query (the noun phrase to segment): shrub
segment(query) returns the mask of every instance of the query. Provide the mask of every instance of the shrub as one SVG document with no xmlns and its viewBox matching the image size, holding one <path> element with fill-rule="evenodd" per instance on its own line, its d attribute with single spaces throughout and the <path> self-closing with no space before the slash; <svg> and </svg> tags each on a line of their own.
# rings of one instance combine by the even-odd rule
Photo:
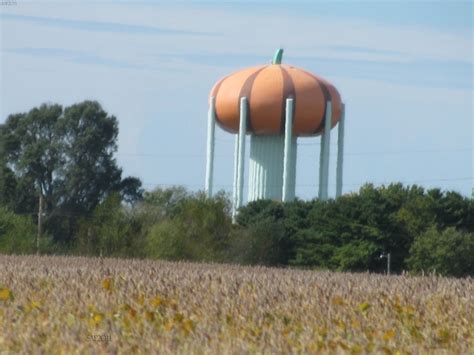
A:
<svg viewBox="0 0 474 355">
<path fill-rule="evenodd" d="M 34 253 L 36 250 L 36 228 L 29 217 L 27 216 L 16 215 L 5 208 L 0 207 L 0 252 L 7 254 L 21 254 Z M 41 242 L 44 243 L 45 239 L 42 238 Z"/>
<path fill-rule="evenodd" d="M 333 263 L 334 254 L 337 248 L 334 244 L 334 239 L 314 230 L 310 229 L 299 231 L 294 237 L 296 245 L 296 251 L 294 259 L 290 260 L 290 264 L 294 266 L 299 266 L 317 268 L 323 268 L 334 269 L 338 266 Z"/>
<path fill-rule="evenodd" d="M 88 219 L 83 219 L 80 223 L 79 232 L 77 236 L 76 250 L 81 254 L 91 255 L 114 256 L 141 257 L 144 253 L 144 249 L 140 237 L 140 226 L 132 214 L 128 212 L 121 202 L 121 197 L 117 194 L 112 194 L 106 200 L 96 207 L 92 217 Z"/>
<path fill-rule="evenodd" d="M 180 202 L 179 212 L 153 225 L 147 236 L 147 255 L 153 258 L 161 258 L 171 260 L 190 260 L 213 261 L 221 261 L 227 247 L 231 225 L 229 200 L 223 194 L 219 194 L 210 200 L 202 193 L 188 196 Z"/>
<path fill-rule="evenodd" d="M 281 221 L 274 221 L 267 218 L 257 222 L 253 223 L 245 228 L 240 227 L 235 229 L 230 239 L 229 255 L 229 259 L 234 262 L 245 264 L 254 264 L 271 266 L 272 265 L 287 265 L 285 242 L 285 231 Z"/>
<path fill-rule="evenodd" d="M 458 231 L 452 226 L 442 231 L 438 231 L 434 226 L 416 238 L 410 250 L 410 256 L 408 259 L 408 264 L 411 270 L 418 272 L 422 271 L 429 272 L 435 272 L 442 275 L 461 276 L 474 275 L 474 233 L 470 233 Z"/>
</svg>

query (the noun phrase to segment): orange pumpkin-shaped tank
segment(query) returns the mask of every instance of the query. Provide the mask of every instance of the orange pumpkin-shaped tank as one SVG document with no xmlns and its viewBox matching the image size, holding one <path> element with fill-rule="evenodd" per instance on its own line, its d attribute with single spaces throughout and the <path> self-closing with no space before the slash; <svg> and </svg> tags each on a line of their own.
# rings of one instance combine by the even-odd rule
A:
<svg viewBox="0 0 474 355">
<path fill-rule="evenodd" d="M 267 135 L 282 134 L 284 130 L 285 120 L 285 104 L 287 98 L 294 98 L 293 134 L 297 136 L 312 136 L 321 134 L 324 129 L 324 120 L 326 109 L 326 102 L 331 100 L 332 106 L 331 128 L 337 124 L 341 114 L 341 98 L 334 86 L 322 78 L 314 75 L 302 69 L 287 65 L 281 64 L 281 53 L 279 60 L 274 59 L 273 64 L 247 68 L 224 77 L 215 84 L 210 93 L 210 97 L 215 97 L 215 108 L 216 120 L 220 127 L 232 133 L 238 133 L 240 116 L 240 97 L 247 97 L 248 103 L 248 110 L 247 133 Z"/>
</svg>

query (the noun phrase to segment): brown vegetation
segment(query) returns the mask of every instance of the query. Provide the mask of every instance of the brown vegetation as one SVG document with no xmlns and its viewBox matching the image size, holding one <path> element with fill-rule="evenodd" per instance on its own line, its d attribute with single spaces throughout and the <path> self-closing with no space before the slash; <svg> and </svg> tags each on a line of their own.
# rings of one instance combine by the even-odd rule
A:
<svg viewBox="0 0 474 355">
<path fill-rule="evenodd" d="M 472 278 L 456 279 L 433 277 L 388 276 L 369 274 L 356 274 L 220 265 L 70 257 L 0 256 L 0 351 L 56 353 L 199 353 L 292 353 L 341 352 L 430 353 L 437 350 L 458 353 L 472 353 L 474 349 L 474 283 Z"/>
</svg>

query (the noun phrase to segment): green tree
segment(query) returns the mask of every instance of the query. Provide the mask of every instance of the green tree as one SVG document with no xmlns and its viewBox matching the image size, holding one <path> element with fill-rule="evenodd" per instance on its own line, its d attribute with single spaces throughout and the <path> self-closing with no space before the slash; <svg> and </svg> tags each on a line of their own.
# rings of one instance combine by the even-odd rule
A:
<svg viewBox="0 0 474 355">
<path fill-rule="evenodd" d="M 435 272 L 442 275 L 457 276 L 470 276 L 474 275 L 474 233 L 470 233 L 458 231 L 453 227 L 449 227 L 441 232 L 434 226 L 416 238 L 410 250 L 410 256 L 408 260 L 408 264 L 413 271 Z"/>
<path fill-rule="evenodd" d="M 114 155 L 117 149 L 118 123 L 116 118 L 107 114 L 97 102 L 86 101 L 66 108 L 64 112 L 64 116 L 59 123 L 59 135 L 62 141 L 62 151 L 65 157 L 59 172 L 61 176 L 60 187 L 60 193 L 64 206 L 70 206 L 75 210 L 90 211 L 112 191 L 121 192 L 122 172 L 117 165 Z"/>
<path fill-rule="evenodd" d="M 17 188 L 16 180 L 14 175 L 12 171 L 8 168 L 4 162 L 0 161 L 0 205 L 6 206 L 10 208 L 14 207 L 15 196 Z"/>
<path fill-rule="evenodd" d="M 63 162 L 60 152 L 60 143 L 58 139 L 58 122 L 62 113 L 62 107 L 58 105 L 44 105 L 33 109 L 28 113 L 12 114 L 7 119 L 2 133 L 5 152 L 5 162 L 15 176 L 17 188 L 15 194 L 14 209 L 18 212 L 32 212 L 30 207 L 35 205 L 41 192 L 48 204 L 52 204 L 57 183 L 54 178 L 54 174 Z"/>
<path fill-rule="evenodd" d="M 474 231 L 474 216 L 472 207 L 474 202 L 468 198 L 463 196 L 456 192 L 452 191 L 443 192 L 438 189 L 433 189 L 428 191 L 427 196 L 429 203 L 427 210 L 431 212 L 434 215 L 437 226 L 442 229 L 449 227 L 455 227 L 462 230 L 469 231 Z"/>
<path fill-rule="evenodd" d="M 0 205 L 12 207 L 11 205 L 14 200 L 15 196 L 16 184 L 15 178 L 12 171 L 8 167 L 6 163 L 5 146 L 5 137 L 3 133 L 4 125 L 0 123 Z"/>
<path fill-rule="evenodd" d="M 77 227 L 78 216 L 90 214 L 99 203 L 112 193 L 118 192 L 124 200 L 132 202 L 140 198 L 142 192 L 140 180 L 133 178 L 122 179 L 122 171 L 117 165 L 114 155 L 117 149 L 118 122 L 116 118 L 107 114 L 96 101 L 85 101 L 63 109 L 60 105 L 48 105 L 44 104 L 25 113 L 10 115 L 7 119 L 2 135 L 5 147 L 6 167 L 10 169 L 15 180 L 14 201 L 10 201 L 16 212 L 31 213 L 37 204 L 39 194 L 44 196 L 46 214 L 45 225 L 47 230 L 53 234 L 56 241 L 70 242 Z"/>
<path fill-rule="evenodd" d="M 283 203 L 266 200 L 253 202 L 239 210 L 237 221 L 245 230 L 237 232 L 236 244 L 243 250 L 242 244 L 255 245 L 262 245 L 269 250 L 282 250 L 280 263 L 298 266 L 358 271 L 369 270 L 379 272 L 386 271 L 386 261 L 379 258 L 382 253 L 391 252 L 392 270 L 397 273 L 408 268 L 406 261 L 415 238 L 434 224 L 443 229 L 449 226 L 455 226 L 457 230 L 471 232 L 474 225 L 473 201 L 469 200 L 454 192 L 443 192 L 439 190 L 426 191 L 418 185 L 404 186 L 398 182 L 387 186 L 375 187 L 371 184 L 363 185 L 358 193 L 345 195 L 335 200 Z M 269 246 L 269 240 L 277 244 Z M 269 234 L 275 234 L 272 239 Z M 251 232 L 258 229 L 257 233 Z"/>
</svg>

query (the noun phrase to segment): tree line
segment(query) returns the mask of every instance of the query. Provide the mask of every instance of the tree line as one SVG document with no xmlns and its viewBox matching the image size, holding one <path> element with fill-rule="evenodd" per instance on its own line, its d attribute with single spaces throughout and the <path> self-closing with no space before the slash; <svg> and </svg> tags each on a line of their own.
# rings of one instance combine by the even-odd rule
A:
<svg viewBox="0 0 474 355">
<path fill-rule="evenodd" d="M 78 226 L 78 216 L 90 214 L 110 193 L 118 193 L 123 201 L 131 203 L 140 199 L 143 191 L 139 179 L 132 177 L 123 178 L 114 156 L 117 149 L 118 123 L 116 118 L 107 114 L 98 102 L 86 101 L 65 108 L 56 104 L 44 104 L 25 113 L 13 114 L 8 117 L 0 133 L 1 150 L 0 161 L 0 200 L 2 205 L 17 214 L 38 214 L 41 207 L 45 231 L 53 238 L 54 242 L 65 244 L 72 242 Z"/>
<path fill-rule="evenodd" d="M 267 200 L 252 202 L 240 209 L 234 225 L 230 216 L 230 198 L 222 191 L 209 200 L 203 192 L 191 192 L 181 187 L 143 191 L 139 178 L 123 177 L 114 157 L 117 147 L 118 124 L 116 118 L 107 114 L 97 102 L 87 101 L 65 108 L 58 105 L 42 105 L 26 113 L 10 115 L 0 133 L 0 253 L 33 253 L 37 251 L 39 215 L 42 221 L 39 249 L 41 253 L 166 259 L 298 267 L 350 271 L 385 272 L 387 260 L 380 257 L 390 253 L 393 272 L 430 272 L 458 276 L 474 275 L 474 201 L 453 191 L 427 190 L 417 185 L 407 186 L 397 183 L 379 188 L 367 183 L 356 193 L 346 194 L 335 200 L 323 201 L 316 200 L 285 203 Z"/>
</svg>

